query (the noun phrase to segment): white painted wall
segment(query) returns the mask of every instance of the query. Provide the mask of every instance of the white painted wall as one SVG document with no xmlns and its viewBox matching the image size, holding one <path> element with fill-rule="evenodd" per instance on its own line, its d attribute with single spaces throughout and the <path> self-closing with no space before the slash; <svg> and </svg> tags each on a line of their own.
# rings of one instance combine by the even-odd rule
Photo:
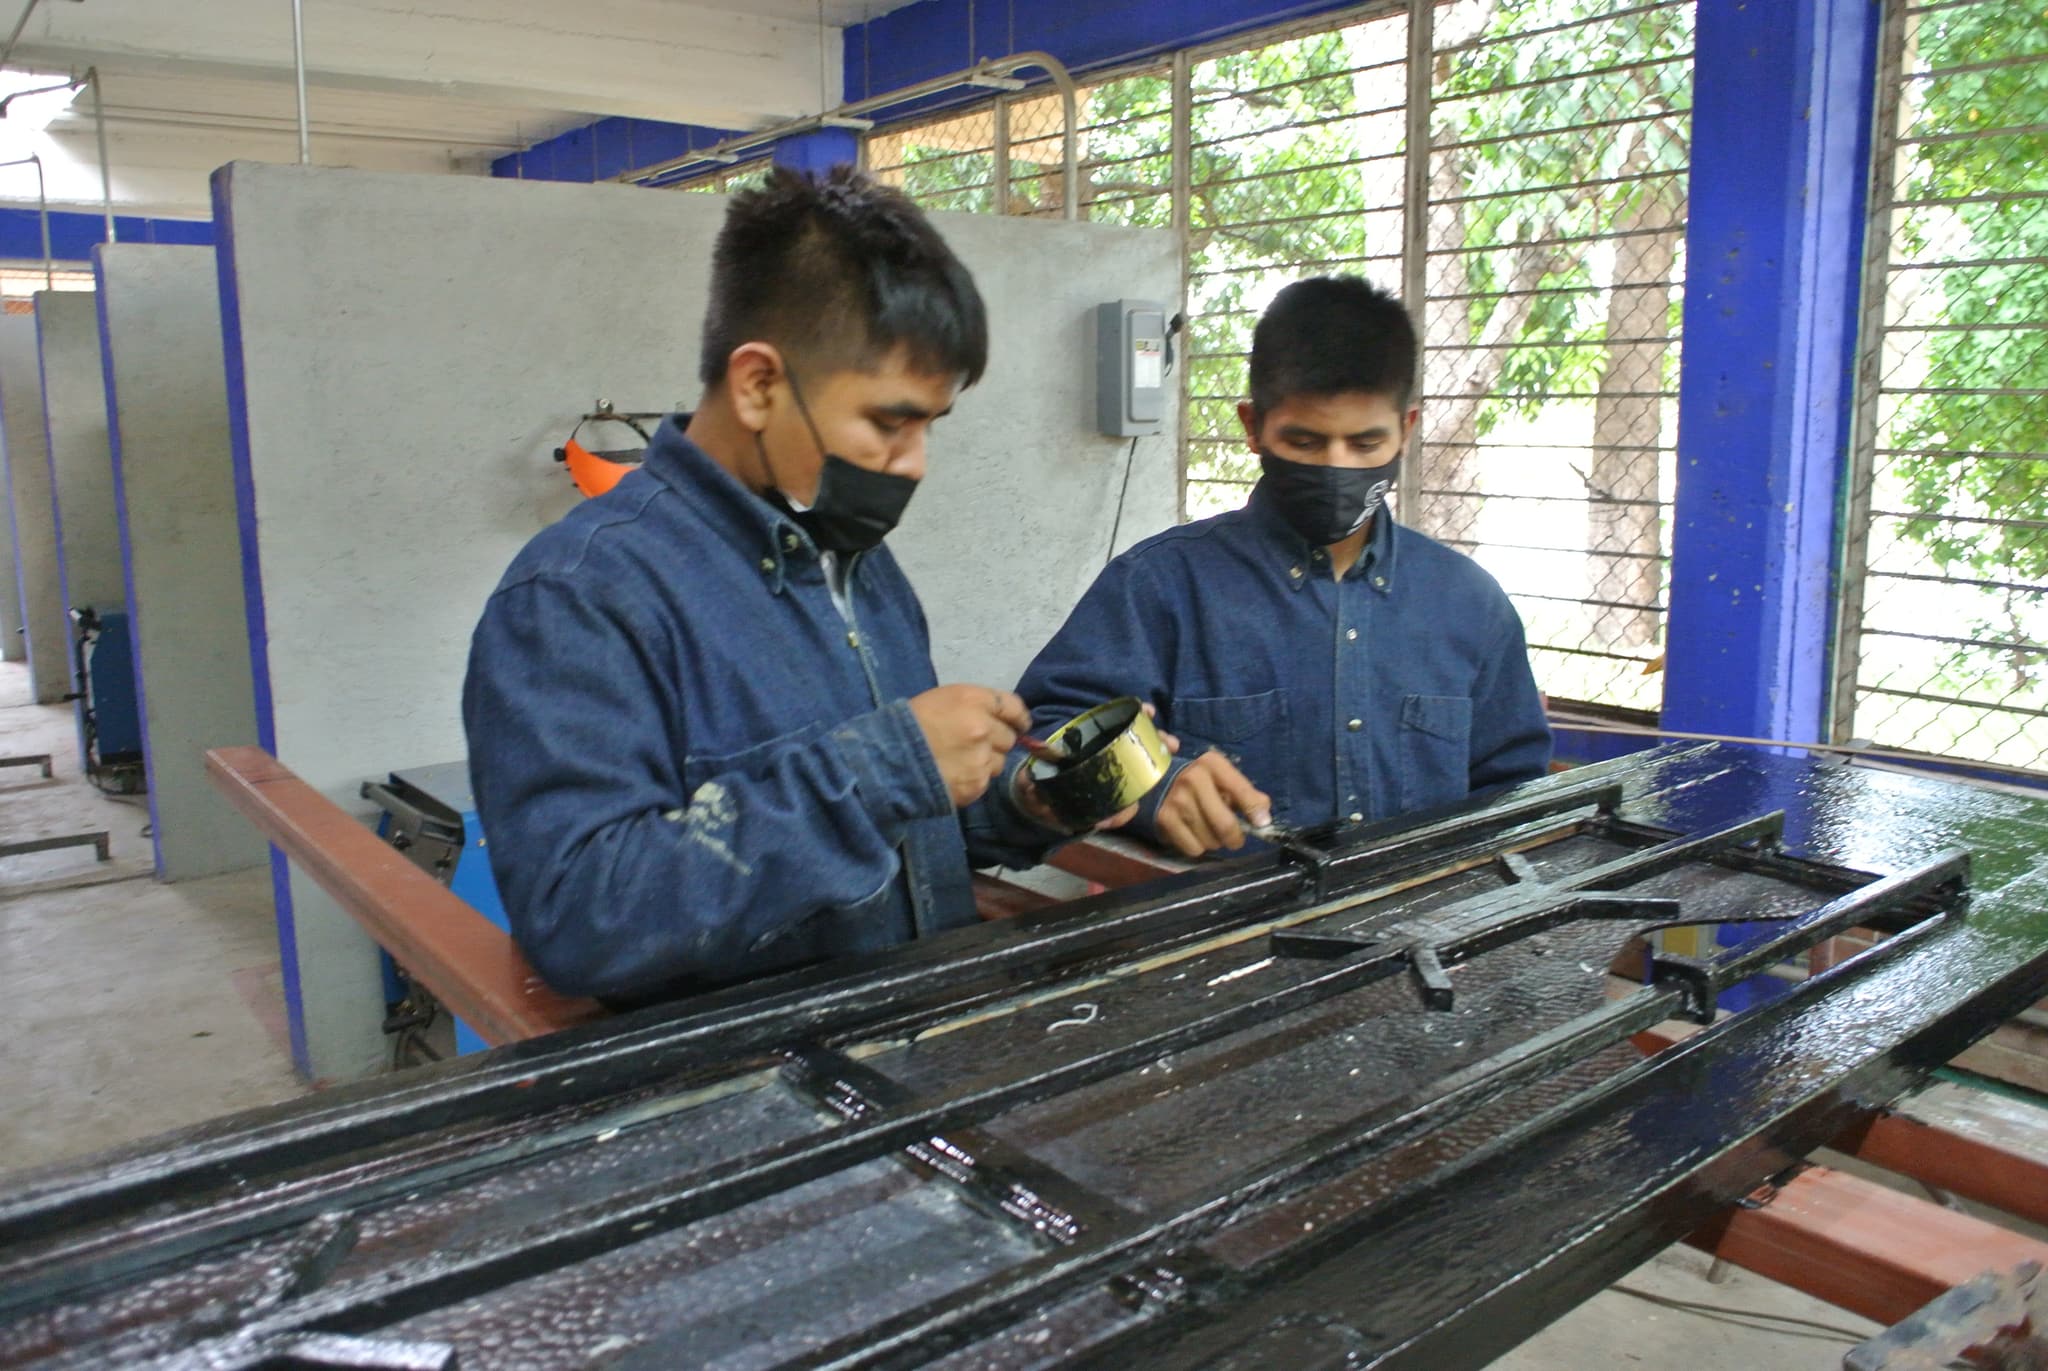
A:
<svg viewBox="0 0 2048 1371">
<path fill-rule="evenodd" d="M 157 875 L 175 881 L 253 867 L 266 859 L 267 843 L 207 782 L 202 754 L 209 748 L 254 742 L 257 738 L 224 375 L 216 258 L 211 248 L 122 244 L 95 250 L 106 359 L 112 386 L 108 399 L 126 564 L 127 596 L 143 719 Z"/>
<path fill-rule="evenodd" d="M 126 601 L 116 511 L 95 294 L 81 291 L 37 292 L 35 299 L 50 464 L 55 485 L 62 583 L 66 609 L 90 606 L 103 611 L 120 609 Z"/>
<path fill-rule="evenodd" d="M 224 175 L 223 249 L 235 291 L 228 356 L 245 394 L 247 476 L 265 639 L 257 646 L 259 717 L 267 679 L 277 755 L 317 787 L 359 814 L 361 780 L 465 755 L 458 699 L 471 629 L 485 599 L 516 550 L 575 498 L 551 451 L 597 396 L 636 411 L 691 401 L 710 243 L 725 209 L 721 199 L 623 188 L 383 175 L 236 163 Z M 1179 258 L 1171 235 L 1106 227 L 949 216 L 940 221 L 987 294 L 996 340 L 990 376 L 938 430 L 928 479 L 894 545 L 924 592 L 943 675 L 1009 684 L 1104 560 L 1126 444 L 1093 436 L 1091 304 L 1102 298 L 1178 294 Z M 306 879 L 292 873 L 286 946 L 295 945 L 310 1070 L 334 1078 L 363 1074 L 382 1060 L 377 973 L 367 938 Z M 1173 439 L 1142 439 L 1123 528 L 1125 543 L 1168 523 L 1174 506 Z"/>
<path fill-rule="evenodd" d="M 52 498 L 35 317 L 28 315 L 0 314 L 0 437 L 4 442 L 21 596 L 26 614 L 26 646 L 34 698 L 40 703 L 59 703 L 68 691 L 71 673 L 70 641 L 59 575 L 57 533 Z"/>
</svg>

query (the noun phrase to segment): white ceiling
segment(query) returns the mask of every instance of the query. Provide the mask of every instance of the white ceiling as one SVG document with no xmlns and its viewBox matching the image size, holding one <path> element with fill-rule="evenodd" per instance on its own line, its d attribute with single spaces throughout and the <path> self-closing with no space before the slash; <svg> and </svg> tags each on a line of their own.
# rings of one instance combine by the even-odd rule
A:
<svg viewBox="0 0 2048 1371">
<path fill-rule="evenodd" d="M 610 114 L 744 130 L 806 113 L 840 100 L 841 26 L 887 12 L 911 0 L 822 0 L 802 0 L 302 0 L 314 161 L 401 170 L 478 173 L 496 156 Z M 208 214 L 207 175 L 227 160 L 296 160 L 296 108 L 290 0 L 38 0 L 7 66 L 62 75 L 96 66 L 101 76 L 116 212 L 194 217 Z M 30 146 L 45 158 L 53 204 L 98 208 L 100 189 L 89 92 L 41 135 L 3 140 L 9 157 Z M 0 169 L 0 202 L 34 204 L 33 173 Z M 24 0 L 0 0 L 0 42 L 19 18 Z"/>
</svg>

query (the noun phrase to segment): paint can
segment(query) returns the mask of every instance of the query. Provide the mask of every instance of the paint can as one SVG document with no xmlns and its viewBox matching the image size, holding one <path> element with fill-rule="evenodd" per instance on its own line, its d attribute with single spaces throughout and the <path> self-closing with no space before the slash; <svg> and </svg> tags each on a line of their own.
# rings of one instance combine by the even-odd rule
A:
<svg viewBox="0 0 2048 1371">
<path fill-rule="evenodd" d="M 1172 758 L 1157 727 L 1136 697 L 1121 697 L 1096 706 L 1050 733 L 1047 742 L 1067 755 L 1062 759 L 1034 758 L 1025 764 L 1039 794 L 1060 822 L 1077 831 L 1090 828 L 1138 802 L 1165 778 Z"/>
</svg>

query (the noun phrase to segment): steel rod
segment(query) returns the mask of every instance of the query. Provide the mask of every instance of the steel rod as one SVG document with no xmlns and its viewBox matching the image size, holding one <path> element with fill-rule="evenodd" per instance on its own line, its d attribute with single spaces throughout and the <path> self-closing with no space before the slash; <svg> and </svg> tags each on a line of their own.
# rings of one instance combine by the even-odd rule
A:
<svg viewBox="0 0 2048 1371">
<path fill-rule="evenodd" d="M 302 165 L 311 164 L 310 137 L 308 110 L 306 67 L 303 36 L 303 0 L 292 0 L 292 10 L 298 144 L 298 161 Z"/>
<path fill-rule="evenodd" d="M 0 48 L 0 69 L 4 69 L 11 60 L 15 48 L 39 0 L 27 0 L 5 44 L 4 48 Z"/>
<path fill-rule="evenodd" d="M 1402 262 L 1403 301 L 1418 338 L 1427 338 L 1427 267 L 1430 153 L 1432 133 L 1435 7 L 1431 0 L 1409 0 L 1407 8 L 1408 42 L 1403 185 Z"/>
<path fill-rule="evenodd" d="M 102 186 L 105 242 L 111 245 L 117 241 L 117 232 L 112 203 L 110 166 L 100 79 L 96 67 L 88 67 L 84 78 L 90 85 L 93 94 L 94 114 L 99 165 Z"/>
</svg>

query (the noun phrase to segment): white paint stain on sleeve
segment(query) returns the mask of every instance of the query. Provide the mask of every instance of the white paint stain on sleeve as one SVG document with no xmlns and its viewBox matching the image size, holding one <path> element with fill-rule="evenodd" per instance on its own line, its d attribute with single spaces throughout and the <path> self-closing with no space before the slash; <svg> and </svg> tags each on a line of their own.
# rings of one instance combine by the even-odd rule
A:
<svg viewBox="0 0 2048 1371">
<path fill-rule="evenodd" d="M 754 869 L 733 850 L 731 839 L 738 815 L 738 807 L 730 793 L 715 780 L 701 785 L 691 796 L 686 809 L 666 811 L 663 818 L 681 826 L 683 842 L 700 848 L 718 859 L 742 877 L 751 877 Z"/>
</svg>

